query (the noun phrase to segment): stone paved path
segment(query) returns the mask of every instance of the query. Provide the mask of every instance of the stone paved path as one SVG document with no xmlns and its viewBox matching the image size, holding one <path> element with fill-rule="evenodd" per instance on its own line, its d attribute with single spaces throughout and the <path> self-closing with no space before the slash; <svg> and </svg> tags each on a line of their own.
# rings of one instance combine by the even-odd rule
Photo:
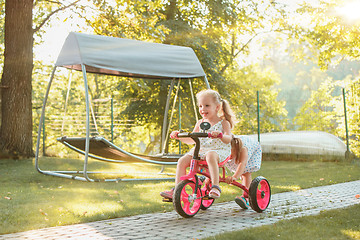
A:
<svg viewBox="0 0 360 240">
<path fill-rule="evenodd" d="M 17 233 L 12 234 L 0 235 L 0 240 L 17 239 L 94 239 L 98 240 L 107 239 L 149 239 L 153 240 L 168 239 L 197 239 L 215 235 L 219 233 L 232 231 L 274 223 L 283 219 L 290 219 L 303 216 L 319 214 L 321 211 L 326 210 L 347 207 L 356 204 L 360 204 L 360 200 L 355 197 L 356 194 L 360 194 L 360 180 L 344 183 L 321 187 L 306 189 L 295 192 L 290 192 L 275 194 L 272 197 L 271 202 L 267 210 L 260 214 L 252 210 L 241 210 L 235 202 L 230 202 L 215 204 L 206 211 L 200 211 L 195 217 L 188 219 L 183 219 L 175 212 L 148 214 L 81 224 L 48 228 Z M 209 218 L 217 219 L 214 223 L 207 222 Z"/>
</svg>

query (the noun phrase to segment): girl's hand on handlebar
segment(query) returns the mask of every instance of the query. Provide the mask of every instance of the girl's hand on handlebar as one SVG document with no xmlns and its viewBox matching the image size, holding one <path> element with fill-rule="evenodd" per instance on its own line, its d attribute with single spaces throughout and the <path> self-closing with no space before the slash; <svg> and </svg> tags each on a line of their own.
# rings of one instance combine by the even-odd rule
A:
<svg viewBox="0 0 360 240">
<path fill-rule="evenodd" d="M 211 132 L 209 137 L 214 138 L 222 138 L 223 134 L 222 132 L 218 131 L 213 131 Z"/>
<path fill-rule="evenodd" d="M 178 133 L 180 133 L 180 131 L 173 131 L 172 133 L 171 131 L 170 138 L 174 139 L 178 139 Z"/>
<path fill-rule="evenodd" d="M 237 180 L 236 178 L 232 176 L 227 176 L 229 177 L 226 177 L 225 181 L 227 184 L 231 184 L 233 182 Z"/>
</svg>

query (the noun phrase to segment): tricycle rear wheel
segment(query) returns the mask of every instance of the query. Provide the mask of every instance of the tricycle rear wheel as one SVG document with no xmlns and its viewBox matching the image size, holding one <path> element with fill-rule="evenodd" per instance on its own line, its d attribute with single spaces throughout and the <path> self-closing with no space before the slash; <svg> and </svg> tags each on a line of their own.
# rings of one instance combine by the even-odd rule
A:
<svg viewBox="0 0 360 240">
<path fill-rule="evenodd" d="M 250 205 L 252 209 L 259 213 L 263 212 L 268 206 L 270 202 L 271 196 L 271 188 L 269 183 L 265 177 L 259 176 L 254 179 L 251 183 L 249 190 L 249 199 Z"/>
</svg>

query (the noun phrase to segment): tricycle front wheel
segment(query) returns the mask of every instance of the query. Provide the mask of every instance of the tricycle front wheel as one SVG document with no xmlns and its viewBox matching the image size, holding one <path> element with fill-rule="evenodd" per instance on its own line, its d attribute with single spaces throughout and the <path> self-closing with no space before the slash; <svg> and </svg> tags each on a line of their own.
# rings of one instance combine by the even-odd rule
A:
<svg viewBox="0 0 360 240">
<path fill-rule="evenodd" d="M 174 193 L 173 204 L 175 209 L 180 216 L 187 218 L 192 217 L 197 214 L 197 213 L 200 209 L 202 202 L 201 193 L 199 188 L 195 189 L 195 184 L 193 181 L 187 180 L 182 180 L 175 188 Z"/>
<path fill-rule="evenodd" d="M 271 196 L 271 190 L 270 185 L 266 178 L 259 176 L 254 179 L 251 183 L 249 190 L 249 198 L 250 206 L 251 206 L 253 210 L 260 213 L 265 210 L 268 206 L 270 202 Z"/>
</svg>

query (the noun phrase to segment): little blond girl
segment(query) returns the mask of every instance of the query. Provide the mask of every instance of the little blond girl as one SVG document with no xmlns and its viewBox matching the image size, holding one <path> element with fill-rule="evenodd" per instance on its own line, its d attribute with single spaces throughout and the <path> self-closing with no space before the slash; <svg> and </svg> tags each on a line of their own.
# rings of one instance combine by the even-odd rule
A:
<svg viewBox="0 0 360 240">
<path fill-rule="evenodd" d="M 203 122 L 209 122 L 212 127 L 208 130 L 214 138 L 200 138 L 200 146 L 199 157 L 206 160 L 208 165 L 210 175 L 212 182 L 212 188 L 209 193 L 209 196 L 213 198 L 219 198 L 220 196 L 221 190 L 219 186 L 219 174 L 218 163 L 224 161 L 231 153 L 231 148 L 230 143 L 232 138 L 231 131 L 234 124 L 234 117 L 227 101 L 221 98 L 218 92 L 213 90 L 208 89 L 200 92 L 196 95 L 200 114 L 203 118 L 197 122 L 194 128 L 193 132 L 201 132 L 200 125 Z M 189 152 L 179 159 L 176 172 L 175 185 L 177 185 L 180 181 L 180 177 L 186 174 L 186 168 L 190 166 L 191 161 L 194 151 L 193 147 Z M 194 141 L 190 138 L 178 138 L 177 135 L 180 131 L 173 131 L 170 135 L 171 138 L 175 138 L 187 144 L 194 144 Z M 161 196 L 166 198 L 173 199 L 174 187 L 169 191 L 165 191 L 160 193 Z M 221 132 L 223 134 L 222 139 L 216 138 Z"/>
<path fill-rule="evenodd" d="M 226 178 L 225 181 L 229 184 L 234 181 L 241 177 L 243 185 L 249 189 L 251 182 L 251 173 L 259 170 L 261 165 L 262 151 L 259 142 L 247 136 L 242 135 L 242 136 L 235 137 L 233 136 L 231 140 L 231 153 L 230 160 L 224 165 L 233 172 L 233 175 Z M 243 196 L 235 198 L 235 202 L 244 209 L 249 209 L 248 196 L 244 191 Z"/>
</svg>

